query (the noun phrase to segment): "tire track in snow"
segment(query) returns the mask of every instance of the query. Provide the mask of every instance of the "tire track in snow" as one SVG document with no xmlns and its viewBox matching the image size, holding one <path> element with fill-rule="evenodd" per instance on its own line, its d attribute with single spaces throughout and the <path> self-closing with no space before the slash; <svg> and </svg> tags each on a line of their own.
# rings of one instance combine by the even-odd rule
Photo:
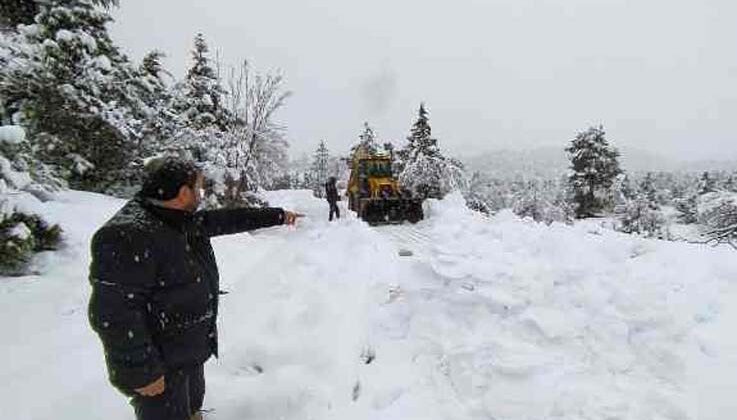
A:
<svg viewBox="0 0 737 420">
<path fill-rule="evenodd" d="M 374 228 L 391 242 L 396 245 L 399 251 L 407 250 L 412 252 L 415 255 L 424 257 L 430 255 L 430 250 L 433 244 L 433 240 L 431 236 L 414 226 L 404 225 L 388 225 Z"/>
</svg>

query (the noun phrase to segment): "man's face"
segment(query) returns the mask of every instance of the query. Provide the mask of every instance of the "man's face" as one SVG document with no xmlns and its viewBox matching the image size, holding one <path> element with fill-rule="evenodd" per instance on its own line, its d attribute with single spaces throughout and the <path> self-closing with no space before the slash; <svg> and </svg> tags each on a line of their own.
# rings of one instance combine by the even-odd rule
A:
<svg viewBox="0 0 737 420">
<path fill-rule="evenodd" d="M 202 201 L 204 192 L 204 177 L 202 174 L 198 174 L 196 182 L 194 188 L 187 188 L 188 192 L 187 197 L 186 209 L 191 212 L 196 211 L 199 207 Z"/>
</svg>

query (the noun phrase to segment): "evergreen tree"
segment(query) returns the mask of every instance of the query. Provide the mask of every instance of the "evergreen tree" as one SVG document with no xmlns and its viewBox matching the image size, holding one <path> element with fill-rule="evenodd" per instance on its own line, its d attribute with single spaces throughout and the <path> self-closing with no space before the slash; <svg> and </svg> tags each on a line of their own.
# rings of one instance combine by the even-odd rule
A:
<svg viewBox="0 0 737 420">
<path fill-rule="evenodd" d="M 166 142 L 177 136 L 184 127 L 174 107 L 174 94 L 167 84 L 167 79 L 171 80 L 171 74 L 164 67 L 161 61 L 165 56 L 163 52 L 157 51 L 152 51 L 145 56 L 139 69 L 142 93 L 141 101 L 144 124 L 141 130 L 140 143 L 140 155 L 144 158 L 157 154 L 165 147 Z"/>
<path fill-rule="evenodd" d="M 322 198 L 324 195 L 324 185 L 326 184 L 329 174 L 329 170 L 330 156 L 329 151 L 324 141 L 321 141 L 314 155 L 312 167 L 312 178 L 313 183 L 312 188 L 315 196 Z"/>
<path fill-rule="evenodd" d="M 697 195 L 693 194 L 686 197 L 676 198 L 674 201 L 675 209 L 679 212 L 678 216 L 678 220 L 685 224 L 692 224 L 698 222 L 698 199 Z"/>
<path fill-rule="evenodd" d="M 192 63 L 184 79 L 171 89 L 171 108 L 176 116 L 169 127 L 175 131 L 165 141 L 161 148 L 164 153 L 181 155 L 198 163 L 214 184 L 207 186 L 208 204 L 216 207 L 225 203 L 235 203 L 245 188 L 245 180 L 240 180 L 240 171 L 236 168 L 232 168 L 229 161 L 232 157 L 227 151 L 229 144 L 235 142 L 233 133 L 226 132 L 227 123 L 224 111 L 221 106 L 224 92 L 216 73 L 210 62 L 209 48 L 202 33 L 196 35 L 192 52 Z M 149 56 L 144 69 L 149 74 L 157 68 L 158 57 Z"/>
<path fill-rule="evenodd" d="M 610 146 L 605 137 L 605 130 L 601 127 L 590 127 L 587 131 L 578 134 L 567 149 L 571 163 L 572 172 L 568 180 L 574 194 L 573 200 L 576 205 L 576 217 L 581 218 L 594 216 L 605 210 L 608 204 L 607 200 L 612 186 L 616 178 L 621 172 L 618 160 L 619 154 L 617 150 Z"/>
<path fill-rule="evenodd" d="M 28 213 L 24 208 L 28 208 L 27 203 L 35 201 L 34 197 L 43 201 L 50 199 L 52 193 L 58 190 L 61 185 L 48 183 L 39 178 L 38 163 L 28 159 L 28 149 L 24 130 L 20 127 L 14 126 L 6 127 L 0 126 L 0 188 L 0 275 L 20 275 L 25 274 L 32 257 L 36 252 L 55 249 L 61 241 L 61 229 L 57 226 L 51 226 L 40 216 Z"/>
<path fill-rule="evenodd" d="M 353 145 L 350 153 L 352 157 L 357 150 L 361 149 L 365 152 L 371 154 L 376 154 L 379 150 L 377 143 L 376 136 L 374 130 L 370 126 L 368 122 L 364 122 L 364 130 L 359 136 L 359 142 Z"/>
<path fill-rule="evenodd" d="M 654 182 L 654 178 L 652 173 L 647 173 L 645 178 L 642 181 L 640 185 L 640 194 L 646 199 L 649 206 L 654 209 L 658 209 L 659 207 L 658 203 L 657 192 Z"/>
<path fill-rule="evenodd" d="M 55 166 L 73 187 L 102 191 L 131 174 L 129 163 L 137 158 L 141 128 L 147 112 L 141 98 L 141 86 L 140 73 L 119 50 L 110 37 L 106 25 L 112 20 L 107 11 L 99 8 L 98 4 L 109 6 L 114 2 L 96 2 L 89 0 L 48 0 L 34 4 L 37 12 L 31 24 L 18 26 L 18 31 L 3 35 L 0 41 L 0 96 L 5 117 L 27 128 L 37 157 Z"/>
<path fill-rule="evenodd" d="M 22 24 L 27 25 L 32 24 L 35 17 L 39 12 L 39 0 L 0 0 L 0 29 L 11 30 Z"/>
<path fill-rule="evenodd" d="M 161 51 L 155 50 L 145 55 L 142 61 L 141 67 L 141 71 L 146 75 L 157 80 L 161 80 L 165 74 L 168 74 L 164 68 L 162 63 L 162 59 L 166 57 L 165 53 Z"/>
<path fill-rule="evenodd" d="M 665 218 L 660 208 L 655 176 L 651 173 L 647 173 L 645 177 L 640 182 L 637 190 L 633 196 L 626 197 L 623 202 L 619 202 L 615 209 L 615 212 L 619 220 L 619 224 L 617 230 L 627 233 L 633 233 L 663 239 L 667 239 L 668 235 Z"/>
<path fill-rule="evenodd" d="M 221 85 L 217 74 L 210 61 L 209 54 L 209 48 L 202 33 L 196 35 L 192 52 L 192 64 L 183 83 L 180 100 L 177 107 L 187 126 L 196 129 L 205 129 L 214 127 L 220 130 L 225 130 L 229 124 L 226 112 L 221 105 L 225 92 Z"/>
<path fill-rule="evenodd" d="M 41 5 L 49 2 L 44 0 L 0 0 L 0 30 L 13 30 L 19 25 L 29 25 L 34 23 L 34 19 L 41 9 Z M 91 3 L 97 5 L 109 8 L 119 4 L 118 0 L 92 0 Z"/>
<path fill-rule="evenodd" d="M 411 150 L 418 150 L 424 155 L 433 157 L 440 155 L 440 152 L 437 140 L 432 137 L 432 131 L 429 122 L 428 114 L 423 103 L 420 106 L 418 119 L 414 124 L 409 137 L 408 136 L 409 148 Z"/>
<path fill-rule="evenodd" d="M 418 120 L 414 124 L 406 146 L 398 154 L 400 163 L 398 168 L 400 183 L 403 187 L 423 198 L 441 198 L 454 189 L 466 191 L 468 187 L 468 183 L 463 166 L 459 161 L 443 156 L 438 145 L 437 139 L 433 139 L 427 111 L 422 103 L 419 110 Z"/>
</svg>

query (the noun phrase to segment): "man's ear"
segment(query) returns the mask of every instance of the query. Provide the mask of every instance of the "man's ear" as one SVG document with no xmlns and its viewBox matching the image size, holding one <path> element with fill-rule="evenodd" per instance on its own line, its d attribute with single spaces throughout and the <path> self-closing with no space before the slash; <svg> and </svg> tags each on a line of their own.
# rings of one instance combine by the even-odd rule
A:
<svg viewBox="0 0 737 420">
<path fill-rule="evenodd" d="M 182 201 L 186 199 L 188 193 L 189 194 L 191 193 L 187 191 L 190 188 L 185 184 L 180 187 L 177 197 L 175 199 L 179 201 Z"/>
</svg>

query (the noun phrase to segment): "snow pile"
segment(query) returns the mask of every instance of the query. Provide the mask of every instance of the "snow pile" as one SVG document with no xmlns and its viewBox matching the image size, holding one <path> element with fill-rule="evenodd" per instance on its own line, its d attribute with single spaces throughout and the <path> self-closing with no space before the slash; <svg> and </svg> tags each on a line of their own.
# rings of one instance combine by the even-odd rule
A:
<svg viewBox="0 0 737 420">
<path fill-rule="evenodd" d="M 308 214 L 297 228 L 279 227 L 214 240 L 222 277 L 221 336 L 221 358 L 208 364 L 207 418 L 222 420 L 263 419 L 680 419 L 718 420 L 737 409 L 732 393 L 737 367 L 737 339 L 731 338 L 737 303 L 737 260 L 730 248 L 715 248 L 634 238 L 589 224 L 547 226 L 519 219 L 507 210 L 490 219 L 467 210 L 460 194 L 426 204 L 427 219 L 420 224 L 371 228 L 349 215 L 329 225 L 326 205 L 306 190 L 268 193 L 269 202 Z M 0 357 L 17 362 L 0 367 L 4 411 L 10 418 L 129 419 L 131 407 L 107 385 L 101 348 L 86 322 L 88 242 L 91 233 L 123 203 L 99 195 L 65 192 L 57 202 L 44 203 L 45 215 L 62 226 L 72 238 L 69 248 L 40 262 L 50 271 L 47 276 L 0 282 L 0 326 L 4 339 Z M 413 256 L 399 257 L 399 249 L 410 249 Z"/>
<path fill-rule="evenodd" d="M 519 220 L 506 212 L 486 224 L 460 208 L 457 196 L 453 203 L 438 203 L 431 208 L 435 215 L 430 228 L 434 245 L 430 264 L 444 294 L 455 298 L 436 302 L 433 315 L 450 321 L 441 332 L 433 325 L 435 345 L 445 345 L 441 355 L 447 362 L 454 402 L 468 408 L 463 418 L 702 418 L 693 379 L 708 380 L 701 377 L 701 365 L 721 355 L 712 338 L 700 333 L 719 316 L 722 289 L 732 287 L 737 274 L 734 254 L 727 249 L 714 249 L 638 239 L 582 224 L 572 227 L 556 224 L 550 227 Z M 731 373 L 737 372 L 737 365 L 731 364 Z M 734 403 L 719 401 L 734 407 Z"/>
</svg>

